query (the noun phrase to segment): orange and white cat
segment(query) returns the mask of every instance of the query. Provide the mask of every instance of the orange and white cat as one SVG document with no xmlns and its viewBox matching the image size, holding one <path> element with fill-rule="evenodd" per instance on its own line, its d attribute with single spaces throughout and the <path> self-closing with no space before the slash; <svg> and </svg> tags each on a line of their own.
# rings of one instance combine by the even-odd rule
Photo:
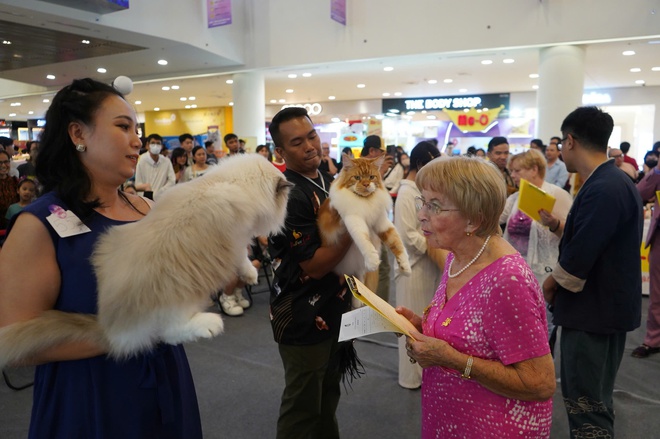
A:
<svg viewBox="0 0 660 439">
<path fill-rule="evenodd" d="M 329 196 L 320 208 L 317 220 L 323 245 L 337 243 L 342 235 L 348 231 L 354 243 L 334 270 L 338 275 L 348 274 L 364 278 L 365 273 L 377 270 L 380 263 L 381 242 L 385 243 L 395 256 L 401 271 L 407 274 L 411 272 L 408 256 L 399 235 L 387 214 L 392 208 L 392 199 L 383 184 L 379 169 L 384 157 L 375 159 L 363 158 L 352 158 L 343 154 L 342 159 L 343 167 L 339 175 L 330 187 Z"/>
</svg>

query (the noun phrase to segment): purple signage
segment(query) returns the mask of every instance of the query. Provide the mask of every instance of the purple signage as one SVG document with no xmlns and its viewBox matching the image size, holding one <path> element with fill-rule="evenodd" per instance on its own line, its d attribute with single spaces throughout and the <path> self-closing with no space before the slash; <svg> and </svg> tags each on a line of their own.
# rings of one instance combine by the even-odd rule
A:
<svg viewBox="0 0 660 439">
<path fill-rule="evenodd" d="M 232 23 L 231 4 L 231 0 L 207 0 L 208 28 L 216 27 L 230 24 Z"/>
<path fill-rule="evenodd" d="M 346 0 L 331 0 L 331 19 L 343 25 L 346 25 Z"/>
</svg>

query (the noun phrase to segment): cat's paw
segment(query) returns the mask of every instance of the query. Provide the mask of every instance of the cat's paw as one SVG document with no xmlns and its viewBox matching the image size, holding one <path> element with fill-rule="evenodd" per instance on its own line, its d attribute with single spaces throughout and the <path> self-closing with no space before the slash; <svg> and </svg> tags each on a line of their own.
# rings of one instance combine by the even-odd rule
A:
<svg viewBox="0 0 660 439">
<path fill-rule="evenodd" d="M 399 267 L 400 272 L 405 275 L 410 275 L 411 273 L 411 267 L 408 260 L 406 259 L 407 260 L 398 261 Z"/>
<path fill-rule="evenodd" d="M 365 256 L 365 266 L 367 270 L 369 272 L 377 270 L 380 264 L 380 256 L 378 252 L 374 251 L 372 252 L 371 252 Z"/>
<path fill-rule="evenodd" d="M 243 280 L 246 284 L 251 285 L 257 284 L 258 282 L 258 270 L 250 263 L 249 267 L 245 267 L 245 269 L 240 275 L 241 280 Z"/>
<path fill-rule="evenodd" d="M 211 338 L 216 336 L 223 332 L 224 326 L 221 316 L 215 313 L 196 313 L 191 319 L 189 323 L 193 335 L 198 338 Z"/>
</svg>

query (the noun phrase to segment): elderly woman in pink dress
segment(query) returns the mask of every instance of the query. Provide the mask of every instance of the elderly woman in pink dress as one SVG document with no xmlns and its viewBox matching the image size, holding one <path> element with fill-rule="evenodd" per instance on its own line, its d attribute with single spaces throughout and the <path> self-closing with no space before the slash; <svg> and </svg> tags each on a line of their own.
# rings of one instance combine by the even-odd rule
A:
<svg viewBox="0 0 660 439">
<path fill-rule="evenodd" d="M 499 218 L 506 202 L 506 186 L 497 168 L 480 159 L 461 157 L 435 159 L 420 170 L 415 180 L 423 195 L 417 200 L 418 218 L 429 246 L 450 251 L 442 278 L 433 299 L 421 317 L 406 308 L 397 308 L 418 330 L 406 341 L 410 362 L 416 362 L 424 369 L 422 383 L 422 438 L 546 438 L 550 435 L 552 400 L 556 385 L 554 367 L 547 340 L 545 307 L 540 287 L 533 273 L 518 252 L 500 236 Z"/>
</svg>

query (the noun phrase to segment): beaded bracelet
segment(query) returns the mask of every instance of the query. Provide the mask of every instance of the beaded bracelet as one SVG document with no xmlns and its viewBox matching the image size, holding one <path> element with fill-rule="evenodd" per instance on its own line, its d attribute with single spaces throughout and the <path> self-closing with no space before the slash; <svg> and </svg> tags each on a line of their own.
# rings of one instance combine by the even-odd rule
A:
<svg viewBox="0 0 660 439">
<path fill-rule="evenodd" d="M 461 376 L 464 379 L 471 379 L 470 372 L 471 374 L 471 370 L 473 363 L 473 356 L 470 355 L 467 360 L 466 368 Z"/>
</svg>

